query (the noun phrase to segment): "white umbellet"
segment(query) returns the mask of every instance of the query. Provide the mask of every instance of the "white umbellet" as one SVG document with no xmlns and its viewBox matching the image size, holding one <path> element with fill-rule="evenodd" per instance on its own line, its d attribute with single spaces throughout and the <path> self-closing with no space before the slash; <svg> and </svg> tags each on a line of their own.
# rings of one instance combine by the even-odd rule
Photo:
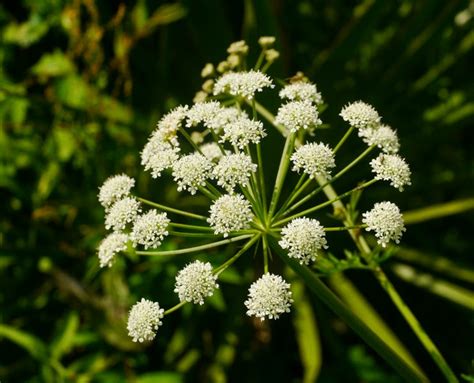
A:
<svg viewBox="0 0 474 383">
<path fill-rule="evenodd" d="M 321 93 L 317 91 L 317 88 L 315 84 L 304 82 L 297 82 L 285 86 L 279 93 L 280 98 L 285 99 L 292 101 L 310 101 L 316 105 L 319 105 L 323 103 L 322 97 Z"/>
<path fill-rule="evenodd" d="M 223 93 L 227 93 L 234 96 L 240 96 L 247 99 L 253 99 L 256 92 L 260 92 L 267 87 L 273 88 L 274 86 L 270 77 L 259 71 L 252 70 L 247 72 L 229 72 L 221 76 L 216 82 L 214 86 L 214 96 Z"/>
<path fill-rule="evenodd" d="M 226 238 L 230 232 L 247 229 L 253 218 L 253 215 L 250 204 L 242 195 L 238 194 L 230 195 L 226 194 L 218 198 L 210 207 L 210 216 L 207 221 L 214 230 L 215 235 L 222 234 Z"/>
<path fill-rule="evenodd" d="M 357 102 L 350 103 L 343 107 L 339 115 L 341 116 L 343 120 L 347 122 L 352 126 L 360 129 L 377 127 L 380 123 L 381 118 L 376 110 L 370 105 L 361 101 L 355 101 Z"/>
<path fill-rule="evenodd" d="M 144 167 L 146 171 L 150 171 L 153 178 L 158 178 L 165 169 L 169 168 L 176 162 L 179 157 L 179 147 L 168 142 L 164 141 L 160 131 L 156 130 L 151 136 L 144 148 L 141 154 L 141 163 Z"/>
<path fill-rule="evenodd" d="M 106 214 L 105 225 L 106 229 L 111 229 L 116 232 L 124 230 L 127 224 L 134 222 L 136 218 L 141 211 L 141 207 L 139 201 L 132 197 L 126 197 L 113 204 Z"/>
<path fill-rule="evenodd" d="M 369 128 L 359 129 L 358 134 L 361 139 L 370 146 L 375 145 L 381 149 L 384 153 L 391 154 L 396 154 L 399 150 L 400 146 L 397 134 L 395 130 L 386 125 L 382 125 L 376 128 Z"/>
<path fill-rule="evenodd" d="M 106 267 L 106 266 L 110 267 L 114 264 L 116 254 L 127 249 L 127 243 L 129 239 L 128 235 L 123 233 L 110 233 L 107 237 L 103 239 L 98 248 L 98 256 L 101 268 Z"/>
<path fill-rule="evenodd" d="M 251 120 L 246 116 L 242 116 L 234 121 L 225 125 L 220 142 L 228 142 L 242 150 L 250 143 L 256 144 L 260 142 L 262 138 L 266 136 L 266 133 L 263 127 L 263 122 L 256 120 Z"/>
<path fill-rule="evenodd" d="M 169 142 L 175 145 L 178 145 L 177 138 L 177 133 L 187 115 L 188 107 L 187 105 L 183 106 L 179 106 L 175 108 L 161 118 L 157 125 L 158 130 L 164 142 Z"/>
<path fill-rule="evenodd" d="M 374 231 L 378 243 L 384 248 L 390 241 L 394 241 L 395 243 L 399 243 L 401 236 L 405 230 L 403 217 L 397 205 L 391 202 L 385 201 L 384 202 L 376 203 L 370 211 L 363 213 L 363 217 L 362 222 L 367 225 L 366 231 Z"/>
<path fill-rule="evenodd" d="M 290 312 L 290 308 L 293 301 L 290 286 L 281 276 L 268 273 L 266 273 L 251 285 L 249 289 L 248 299 L 244 303 L 247 309 L 247 315 L 257 317 L 262 321 L 266 318 L 271 319 L 278 319 L 281 314 Z"/>
<path fill-rule="evenodd" d="M 130 191 L 135 184 L 135 180 L 132 178 L 124 174 L 119 174 L 108 178 L 99 189 L 98 199 L 101 204 L 107 209 L 114 203 L 118 200 L 124 197 L 129 195 Z"/>
<path fill-rule="evenodd" d="M 141 342 L 154 340 L 158 329 L 162 324 L 161 320 L 164 316 L 164 310 L 160 306 L 158 302 L 154 302 L 143 298 L 138 302 L 130 310 L 128 319 L 127 328 L 129 336 L 133 339 L 134 342 Z"/>
<path fill-rule="evenodd" d="M 383 180 L 390 181 L 390 185 L 396 188 L 400 191 L 403 191 L 406 185 L 411 185 L 411 172 L 409 166 L 403 158 L 396 154 L 393 155 L 381 153 L 378 157 L 371 160 L 370 164 L 377 180 Z"/>
<path fill-rule="evenodd" d="M 165 212 L 159 214 L 157 210 L 153 209 L 137 218 L 135 222 L 130 236 L 133 242 L 134 246 L 141 245 L 146 249 L 159 247 L 164 238 L 168 233 L 167 228 L 170 222 Z"/>
<path fill-rule="evenodd" d="M 311 130 L 322 124 L 322 122 L 319 118 L 318 110 L 311 101 L 306 100 L 304 101 L 291 101 L 281 106 L 278 111 L 277 115 L 275 119 L 275 123 L 282 125 L 292 132 L 296 132 L 300 129 Z"/>
<path fill-rule="evenodd" d="M 217 180 L 217 184 L 223 187 L 230 193 L 232 193 L 236 185 L 246 186 L 249 182 L 252 172 L 257 172 L 257 165 L 252 162 L 251 157 L 243 153 L 236 153 L 223 156 L 213 170 L 213 175 Z"/>
<path fill-rule="evenodd" d="M 212 162 L 203 155 L 199 153 L 194 153 L 181 157 L 173 166 L 173 170 L 172 174 L 178 185 L 177 191 L 188 190 L 193 196 L 200 187 L 206 186 L 206 180 L 210 177 L 213 166 Z"/>
<path fill-rule="evenodd" d="M 317 176 L 322 176 L 326 178 L 330 178 L 331 169 L 335 167 L 335 160 L 333 151 L 328 145 L 321 143 L 309 143 L 298 148 L 291 157 L 291 161 L 293 162 L 293 166 L 292 170 L 298 172 L 302 169 L 304 173 L 308 174 L 311 179 L 315 178 Z"/>
<path fill-rule="evenodd" d="M 282 239 L 278 242 L 282 248 L 288 250 L 288 257 L 295 258 L 302 264 L 308 264 L 312 261 L 315 261 L 321 250 L 327 248 L 327 242 L 325 236 L 325 232 L 323 227 L 318 220 L 304 217 L 292 220 L 287 226 L 283 228 L 281 233 Z"/>
<path fill-rule="evenodd" d="M 215 289 L 218 288 L 218 284 L 216 283 L 217 275 L 213 273 L 212 265 L 208 262 L 204 263 L 200 261 L 196 261 L 189 264 L 181 270 L 179 272 L 176 277 L 176 283 L 174 292 L 178 293 L 180 302 L 191 302 L 195 304 L 203 305 L 205 298 L 213 295 Z"/>
</svg>

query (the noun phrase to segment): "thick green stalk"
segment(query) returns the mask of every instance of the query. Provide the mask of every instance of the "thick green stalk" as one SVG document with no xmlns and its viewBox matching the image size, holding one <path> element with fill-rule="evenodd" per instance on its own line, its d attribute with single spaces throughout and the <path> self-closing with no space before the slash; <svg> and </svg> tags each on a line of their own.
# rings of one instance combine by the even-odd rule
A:
<svg viewBox="0 0 474 383">
<path fill-rule="evenodd" d="M 336 154 L 337 152 L 350 135 L 354 129 L 354 128 L 352 125 L 346 132 L 344 135 L 333 150 L 333 153 Z"/>
<path fill-rule="evenodd" d="M 243 254 L 260 238 L 260 234 L 257 234 L 252 237 L 237 253 L 226 261 L 221 265 L 216 268 L 215 268 L 213 272 L 218 275 L 226 269 L 231 265 Z"/>
<path fill-rule="evenodd" d="M 284 250 L 278 244 L 276 238 L 269 238 L 269 243 L 274 252 L 278 254 L 306 283 L 309 289 L 325 304 L 337 315 L 343 319 L 355 332 L 404 378 L 410 382 L 428 382 L 427 378 L 414 369 L 408 364 L 396 353 L 358 317 L 306 266 L 302 265 L 296 260 L 288 257 Z"/>
</svg>

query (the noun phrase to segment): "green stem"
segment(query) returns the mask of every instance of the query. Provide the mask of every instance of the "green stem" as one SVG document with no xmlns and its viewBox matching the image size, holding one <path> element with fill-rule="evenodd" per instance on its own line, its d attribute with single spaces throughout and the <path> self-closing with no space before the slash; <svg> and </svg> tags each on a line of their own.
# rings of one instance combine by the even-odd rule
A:
<svg viewBox="0 0 474 383">
<path fill-rule="evenodd" d="M 308 209 L 281 220 L 275 223 L 274 226 L 279 226 L 284 224 L 294 219 L 314 212 L 327 206 L 332 204 L 337 201 L 350 195 L 355 192 L 364 189 L 378 181 L 375 179 L 369 181 L 354 188 L 342 194 L 337 196 L 332 199 Z"/>
<path fill-rule="evenodd" d="M 336 153 L 344 143 L 350 135 L 354 129 L 354 128 L 352 125 L 346 132 L 344 135 L 333 150 L 333 153 L 336 154 Z"/>
<path fill-rule="evenodd" d="M 257 153 L 258 173 L 261 192 L 262 202 L 262 204 L 264 215 L 266 215 L 267 205 L 266 191 L 265 184 L 264 175 L 263 162 L 261 152 L 261 145 L 259 142 L 256 146 Z"/>
<path fill-rule="evenodd" d="M 164 316 L 168 315 L 176 311 L 187 303 L 185 301 L 178 304 L 177 304 L 164 312 Z"/>
<path fill-rule="evenodd" d="M 177 209 L 153 202 L 140 197 L 136 198 L 141 202 L 154 207 L 161 209 L 161 210 L 180 215 L 187 216 L 187 217 L 202 220 L 207 221 L 208 217 L 203 216 Z"/>
<path fill-rule="evenodd" d="M 302 265 L 296 260 L 288 257 L 284 251 L 278 244 L 277 239 L 273 238 L 269 238 L 269 243 L 271 247 L 296 273 L 302 277 L 311 291 L 337 315 L 343 319 L 353 330 L 407 381 L 412 382 L 428 382 L 427 378 L 415 370 L 408 364 L 396 353 L 356 315 L 306 266 Z"/>
<path fill-rule="evenodd" d="M 324 227 L 324 231 L 342 231 L 353 230 L 362 229 L 367 227 L 367 225 L 355 225 L 353 226 L 332 227 Z"/>
<path fill-rule="evenodd" d="M 243 254 L 260 238 L 260 234 L 258 234 L 254 236 L 234 255 L 225 262 L 214 270 L 213 272 L 218 275 L 231 265 Z"/>
<path fill-rule="evenodd" d="M 371 146 L 368 148 L 355 159 L 333 177 L 329 180 L 325 180 L 318 188 L 314 190 L 296 203 L 290 207 L 284 212 L 280 216 L 284 216 L 290 213 L 309 200 L 315 196 L 324 189 L 324 187 L 331 184 L 343 175 L 360 161 L 375 148 L 375 146 Z"/>
<path fill-rule="evenodd" d="M 302 173 L 296 185 L 293 190 L 293 192 L 289 195 L 287 199 L 282 205 L 275 215 L 275 217 L 279 217 L 280 216 L 285 212 L 288 207 L 306 188 L 311 183 L 311 179 L 306 180 L 307 175 L 306 173 Z"/>
<path fill-rule="evenodd" d="M 176 255 L 187 254 L 199 251 L 213 248 L 235 242 L 252 237 L 250 233 L 249 235 L 243 235 L 203 245 L 196 246 L 189 248 L 181 249 L 177 250 L 159 251 L 136 251 L 136 255 L 157 256 L 161 256 Z"/>
<path fill-rule="evenodd" d="M 282 135 L 286 137 L 289 133 L 285 127 L 276 123 L 275 122 L 275 118 L 273 114 L 269 111 L 262 105 L 256 101 L 255 102 L 255 107 L 256 111 L 271 123 Z M 250 101 L 246 100 L 249 104 L 250 106 Z"/>
<path fill-rule="evenodd" d="M 210 228 L 212 227 L 196 225 L 184 224 L 171 222 L 170 221 L 169 226 L 179 228 L 190 229 L 200 231 L 207 231 L 214 232 L 214 229 Z"/>
<path fill-rule="evenodd" d="M 272 197 L 269 210 L 269 218 L 273 214 L 279 199 L 290 161 L 291 153 L 293 150 L 295 139 L 295 134 L 291 133 L 286 139 L 284 148 L 282 154 L 278 171 L 275 183 L 274 191 Z"/>
<path fill-rule="evenodd" d="M 205 233 L 203 232 L 185 232 L 169 231 L 169 235 L 171 236 L 186 237 L 205 238 L 215 238 L 216 236 L 214 233 L 210 232 Z"/>
</svg>

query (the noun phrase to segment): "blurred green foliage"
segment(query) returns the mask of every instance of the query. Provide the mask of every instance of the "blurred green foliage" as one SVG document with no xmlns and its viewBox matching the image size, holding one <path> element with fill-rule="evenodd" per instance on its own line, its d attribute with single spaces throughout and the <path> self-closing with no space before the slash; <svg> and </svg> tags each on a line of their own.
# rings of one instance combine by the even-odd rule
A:
<svg viewBox="0 0 474 383">
<path fill-rule="evenodd" d="M 205 63 L 222 60 L 228 43 L 244 37 L 253 47 L 259 35 L 277 35 L 282 61 L 271 70 L 276 77 L 287 77 L 302 69 L 317 84 L 329 106 L 323 117 L 333 128 L 322 131 L 323 140 L 333 142 L 340 136 L 338 112 L 346 102 L 361 99 L 374 105 L 388 123 L 399 131 L 403 153 L 413 168 L 413 186 L 402 196 L 386 190 L 370 193 L 371 202 L 388 197 L 406 210 L 463 199 L 451 206 L 412 212 L 413 221 L 424 223 L 410 227 L 392 263 L 397 286 L 457 373 L 472 374 L 472 308 L 406 274 L 407 265 L 440 281 L 465 293 L 461 302 L 472 302 L 472 215 L 447 216 L 473 208 L 474 160 L 472 156 L 474 9 L 472 1 L 325 1 L 250 0 L 230 2 L 222 0 L 168 2 L 77 0 L 19 0 L 0 4 L 0 381 L 5 382 L 209 382 L 320 381 L 398 382 L 399 378 L 339 320 L 310 298 L 295 279 L 295 309 L 293 315 L 271 324 L 250 321 L 243 314 L 245 287 L 255 278 L 250 268 L 225 272 L 222 293 L 212 298 L 205 309 L 186 307 L 166 323 L 152 347 L 137 346 L 128 339 L 125 329 L 126 311 L 138 296 L 158 296 L 165 306 L 173 305 L 172 284 L 174 274 L 188 259 L 172 262 L 152 259 L 140 263 L 122 260 L 114 268 L 100 272 L 94 249 L 103 235 L 103 212 L 96 200 L 97 188 L 107 176 L 121 171 L 137 177 L 140 192 L 173 201 L 178 197 L 170 184 L 153 182 L 139 170 L 139 151 L 160 115 L 177 103 L 189 103 L 200 84 L 199 72 Z M 348 274 L 366 298 L 345 292 L 337 275 L 328 279 L 341 297 L 359 302 L 355 309 L 382 332 L 388 331 L 367 305 L 372 304 L 434 382 L 441 379 L 429 359 L 381 291 L 362 273 Z M 361 149 L 355 141 L 340 161 L 347 160 Z"/>
</svg>

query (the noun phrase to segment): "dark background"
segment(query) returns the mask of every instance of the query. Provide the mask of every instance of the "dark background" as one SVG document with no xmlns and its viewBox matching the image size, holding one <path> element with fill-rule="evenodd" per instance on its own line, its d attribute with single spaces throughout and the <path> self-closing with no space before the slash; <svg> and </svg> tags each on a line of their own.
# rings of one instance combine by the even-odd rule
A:
<svg viewBox="0 0 474 383">
<path fill-rule="evenodd" d="M 139 169 L 139 153 L 159 117 L 175 104 L 189 104 L 201 85 L 200 71 L 206 62 L 218 63 L 226 57 L 225 49 L 233 41 L 245 38 L 251 47 L 250 62 L 258 55 L 257 40 L 260 35 L 276 35 L 281 58 L 270 70 L 270 75 L 283 79 L 302 71 L 317 84 L 328 106 L 321 118 L 332 127 L 321 132 L 321 140 L 334 144 L 345 128 L 337 114 L 345 103 L 361 99 L 373 105 L 401 137 L 401 153 L 411 165 L 413 185 L 402 194 L 391 188 L 377 188 L 364 196 L 361 209 L 388 198 L 407 211 L 455 201 L 453 215 L 441 207 L 438 219 L 430 219 L 429 211 L 422 211 L 419 222 L 410 226 L 402 241 L 403 251 L 384 265 L 394 283 L 458 375 L 473 373 L 472 258 L 474 160 L 472 156 L 474 7 L 470 1 L 229 1 L 219 0 L 178 2 L 74 0 L 18 0 L 0 4 L 0 381 L 5 382 L 234 382 L 299 382 L 309 368 L 300 355 L 300 347 L 320 345 L 322 352 L 311 354 L 321 382 L 399 382 L 397 375 L 353 333 L 318 302 L 306 297 L 314 317 L 306 318 L 312 329 L 296 325 L 290 314 L 273 323 L 255 323 L 243 315 L 242 305 L 248 285 L 254 278 L 250 263 L 239 267 L 234 279 L 224 282 L 222 292 L 203 307 L 187 307 L 166 320 L 155 342 L 147 349 L 131 343 L 125 332 L 126 311 L 139 296 L 158 297 L 166 308 L 174 304 L 173 275 L 187 261 L 120 261 L 110 270 L 99 270 L 95 249 L 104 234 L 102 210 L 97 201 L 97 188 L 108 176 L 122 171 L 137 178 L 141 194 L 174 201 L 178 195 L 166 176 L 157 183 Z M 348 276 L 416 358 L 433 381 L 443 381 L 435 365 L 379 287 L 364 272 L 348 272 Z M 432 293 L 433 281 L 421 288 L 399 278 L 395 267 L 401 263 L 448 284 L 467 298 L 461 303 L 450 294 Z M 346 163 L 364 148 L 355 138 L 340 153 L 337 163 Z M 337 186 L 345 191 L 370 170 L 365 163 Z M 265 160 L 269 166 L 280 157 L 271 142 L 282 144 L 277 134 L 269 137 Z M 275 112 L 279 102 L 275 97 L 261 100 Z M 309 331 L 319 328 L 319 338 Z"/>
</svg>

